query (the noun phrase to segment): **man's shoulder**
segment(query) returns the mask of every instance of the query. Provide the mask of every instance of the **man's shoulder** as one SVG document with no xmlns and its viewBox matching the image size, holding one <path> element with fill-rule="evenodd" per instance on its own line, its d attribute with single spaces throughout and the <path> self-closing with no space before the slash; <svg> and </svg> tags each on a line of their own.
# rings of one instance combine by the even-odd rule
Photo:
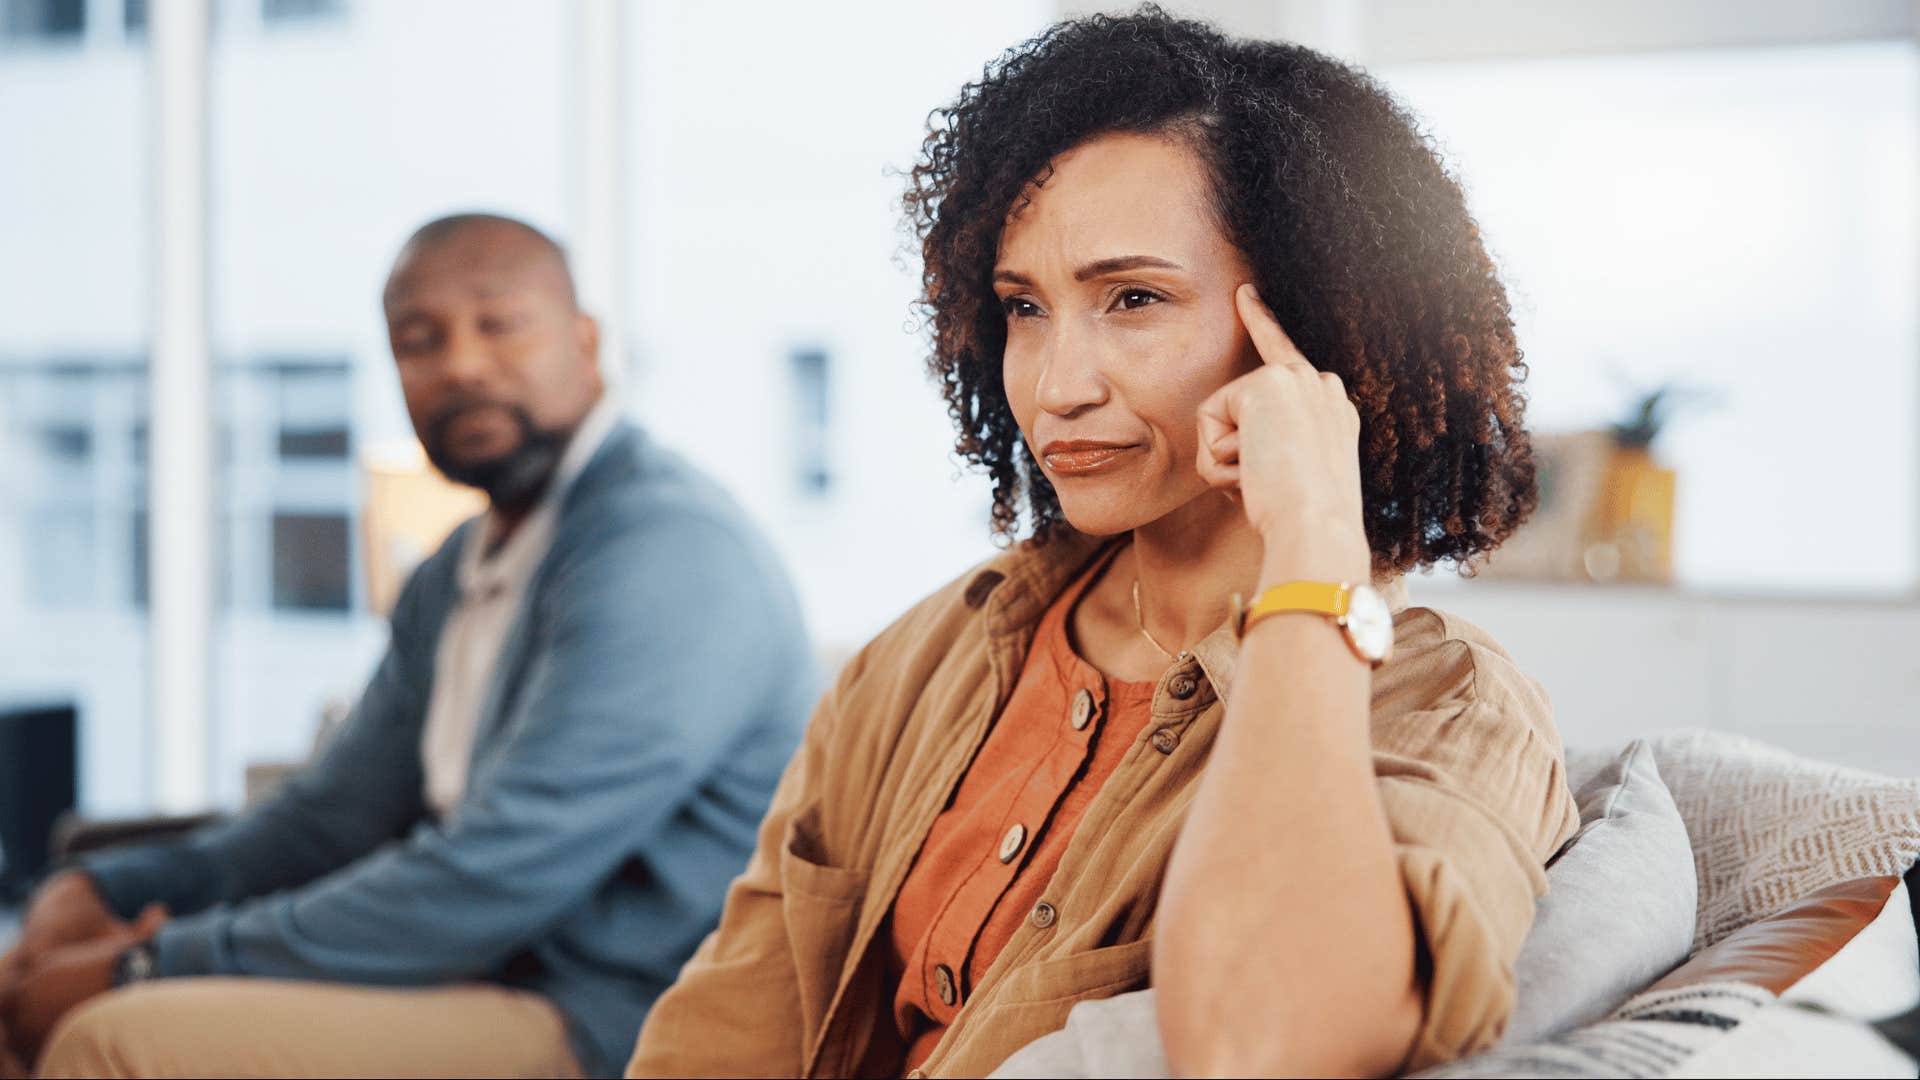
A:
<svg viewBox="0 0 1920 1080">
<path fill-rule="evenodd" d="M 606 541 L 634 529 L 704 522 L 725 530 L 752 531 L 745 512 L 719 483 L 675 452 L 649 437 L 641 428 L 625 421 L 618 425 L 578 479 L 563 503 L 559 532 L 569 539 L 580 536 Z"/>
<path fill-rule="evenodd" d="M 553 546 L 539 580 L 575 596 L 583 592 L 611 602 L 660 586 L 662 574 L 687 582 L 724 580 L 729 595 L 751 596 L 762 605 L 797 616 L 797 605 L 782 560 L 750 516 L 714 479 L 631 424 L 621 424 L 566 497 Z"/>
</svg>

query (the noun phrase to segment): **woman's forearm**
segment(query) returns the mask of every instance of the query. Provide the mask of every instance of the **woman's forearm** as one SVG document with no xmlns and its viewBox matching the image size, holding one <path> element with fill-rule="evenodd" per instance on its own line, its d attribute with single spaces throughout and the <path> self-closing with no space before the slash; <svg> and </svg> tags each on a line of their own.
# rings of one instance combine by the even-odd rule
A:
<svg viewBox="0 0 1920 1080">
<path fill-rule="evenodd" d="M 1415 965 L 1415 927 L 1376 787 L 1368 736 L 1369 672 L 1325 616 L 1288 614 L 1267 619 L 1248 633 L 1240 654 L 1225 720 L 1170 863 L 1162 895 L 1154 959 L 1159 1018 L 1175 1075 L 1384 1074 L 1403 1060 L 1420 1021 L 1421 999 Z"/>
</svg>

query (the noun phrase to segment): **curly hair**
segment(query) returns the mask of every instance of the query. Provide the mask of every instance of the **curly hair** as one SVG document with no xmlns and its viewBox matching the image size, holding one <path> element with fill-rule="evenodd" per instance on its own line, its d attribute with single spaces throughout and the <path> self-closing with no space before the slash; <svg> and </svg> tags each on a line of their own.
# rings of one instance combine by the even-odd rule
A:
<svg viewBox="0 0 1920 1080">
<path fill-rule="evenodd" d="M 1377 571 L 1404 571 L 1449 560 L 1462 566 L 1508 537 L 1537 503 L 1531 443 L 1523 424 L 1525 366 L 1515 338 L 1507 295 L 1458 186 L 1410 115 L 1364 72 L 1299 45 L 1238 39 L 1147 5 L 1134 13 L 1064 21 L 995 59 L 952 103 L 935 111 L 902 202 L 923 258 L 922 293 L 916 305 L 933 329 L 929 364 L 958 428 L 957 453 L 993 480 L 993 533 L 1010 542 L 1019 528 L 1022 495 L 1033 532 L 1041 540 L 1064 523 L 1056 493 L 1031 457 L 1004 393 L 1001 369 L 1007 326 L 991 284 L 1001 233 L 1010 211 L 1058 155 L 1098 135 L 1121 132 L 1162 134 L 1187 141 L 1206 163 L 1218 222 L 1253 268 L 1255 285 L 1309 362 L 1342 378 L 1360 416 L 1365 526 Z"/>
</svg>

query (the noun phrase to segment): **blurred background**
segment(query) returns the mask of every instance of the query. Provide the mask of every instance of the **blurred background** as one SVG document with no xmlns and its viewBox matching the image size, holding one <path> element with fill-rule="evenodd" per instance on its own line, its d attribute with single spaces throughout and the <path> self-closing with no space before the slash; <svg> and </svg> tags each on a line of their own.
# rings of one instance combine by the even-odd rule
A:
<svg viewBox="0 0 1920 1080">
<path fill-rule="evenodd" d="M 842 656 L 931 589 L 988 555 L 986 482 L 958 466 L 910 307 L 918 268 L 899 227 L 898 196 L 928 115 L 996 53 L 1085 5 L 1049 1 L 730 3 L 655 0 L 0 0 L 0 715 L 0 783 L 71 771 L 70 798 L 95 817 L 235 807 L 246 795 L 249 769 L 305 759 L 324 719 L 351 700 L 385 642 L 380 610 L 392 581 L 432 543 L 381 518 L 422 474 L 385 341 L 377 294 L 397 245 L 421 221 L 453 210 L 488 209 L 530 219 L 570 246 L 586 303 L 608 327 L 603 363 L 631 415 L 732 487 L 787 557 L 823 656 Z M 1552 693 L 1569 744 L 1692 724 L 1745 733 L 1826 759 L 1920 775 L 1912 723 L 1920 688 L 1920 68 L 1911 1 L 1218 0 L 1171 5 L 1248 34 L 1294 38 L 1366 65 L 1416 113 L 1459 174 L 1513 292 L 1544 468 L 1541 516 L 1475 581 L 1440 572 L 1414 582 L 1414 598 L 1485 624 Z"/>
</svg>

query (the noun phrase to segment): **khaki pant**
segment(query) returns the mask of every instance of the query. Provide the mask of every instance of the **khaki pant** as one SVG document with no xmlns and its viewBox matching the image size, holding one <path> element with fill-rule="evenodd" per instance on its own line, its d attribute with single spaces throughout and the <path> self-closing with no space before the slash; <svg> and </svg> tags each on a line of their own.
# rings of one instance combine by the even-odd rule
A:
<svg viewBox="0 0 1920 1080">
<path fill-rule="evenodd" d="M 111 992 L 75 1010 L 58 1026 L 39 1063 L 47 1077 L 580 1077 L 561 1015 L 539 995 L 485 984 L 467 984 L 427 989 L 386 989 L 313 982 L 204 977 L 163 980 Z"/>
</svg>

